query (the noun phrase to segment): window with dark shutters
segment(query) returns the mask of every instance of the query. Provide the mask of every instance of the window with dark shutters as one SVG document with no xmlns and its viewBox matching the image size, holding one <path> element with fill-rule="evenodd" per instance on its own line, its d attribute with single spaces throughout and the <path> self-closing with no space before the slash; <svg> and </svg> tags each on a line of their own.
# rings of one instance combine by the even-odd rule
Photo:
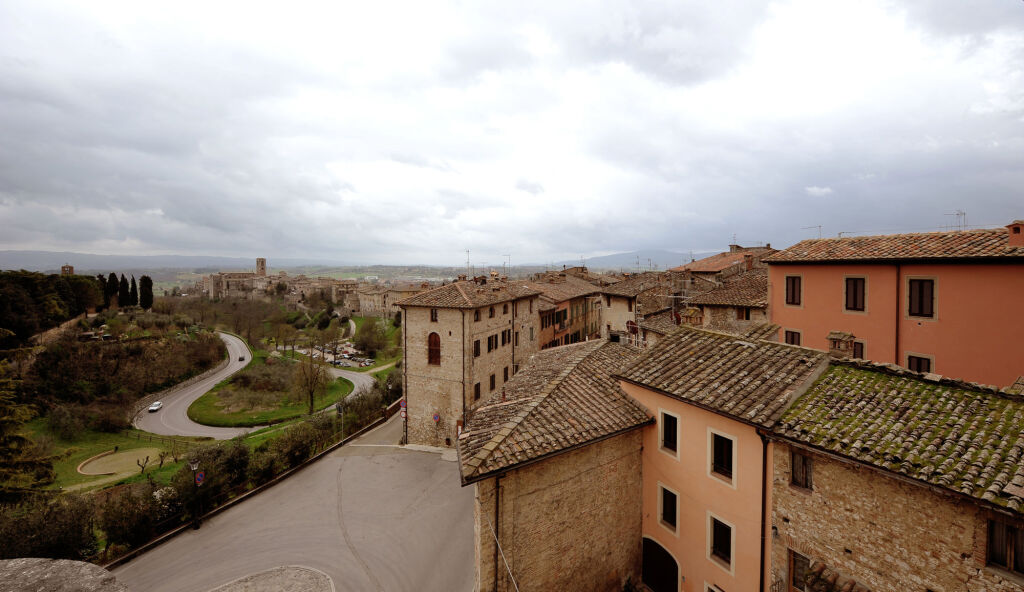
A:
<svg viewBox="0 0 1024 592">
<path fill-rule="evenodd" d="M 865 309 L 865 294 L 866 282 L 865 278 L 846 278 L 846 296 L 845 309 L 851 311 L 858 311 L 863 312 Z"/>
<path fill-rule="evenodd" d="M 907 367 L 911 370 L 917 372 L 926 373 L 931 372 L 931 361 L 929 358 L 917 356 L 909 355 Z"/>
<path fill-rule="evenodd" d="M 664 413 L 661 414 L 662 434 L 662 447 L 667 450 L 673 453 L 677 452 L 678 446 L 678 421 L 675 416 Z"/>
<path fill-rule="evenodd" d="M 926 279 L 911 279 L 909 282 L 909 308 L 908 312 L 909 316 L 928 318 L 934 318 L 934 280 Z"/>
<path fill-rule="evenodd" d="M 661 522 L 674 531 L 677 523 L 677 498 L 676 494 L 662 486 L 661 490 L 662 494 L 662 505 Z"/>
<path fill-rule="evenodd" d="M 1010 523 L 1000 519 L 988 519 L 988 530 L 987 563 L 1005 569 L 1019 573 L 1024 573 L 1024 530 L 1019 525 Z"/>
<path fill-rule="evenodd" d="M 797 306 L 801 304 L 801 276 L 786 276 L 786 288 L 785 301 L 787 305 L 795 305 Z"/>
<path fill-rule="evenodd" d="M 431 333 L 428 337 L 428 365 L 440 365 L 441 361 L 441 350 L 440 337 L 438 333 Z"/>
<path fill-rule="evenodd" d="M 732 548 L 731 541 L 731 528 L 726 524 L 712 517 L 712 530 L 711 555 L 721 560 L 726 564 L 731 564 L 731 552 Z"/>
<path fill-rule="evenodd" d="M 859 359 L 865 359 L 864 347 L 864 343 L 856 340 L 853 344 L 853 357 Z"/>
<path fill-rule="evenodd" d="M 801 346 L 801 337 L 799 332 L 795 331 L 786 330 L 784 336 L 786 344 Z"/>
<path fill-rule="evenodd" d="M 732 439 L 718 434 L 712 434 L 713 446 L 713 456 L 712 471 L 721 476 L 731 480 L 733 473 L 733 443 Z"/>
<path fill-rule="evenodd" d="M 812 489 L 811 464 L 811 459 L 803 454 L 793 451 L 791 456 L 792 460 L 792 468 L 791 483 L 795 486 L 807 489 Z"/>
</svg>

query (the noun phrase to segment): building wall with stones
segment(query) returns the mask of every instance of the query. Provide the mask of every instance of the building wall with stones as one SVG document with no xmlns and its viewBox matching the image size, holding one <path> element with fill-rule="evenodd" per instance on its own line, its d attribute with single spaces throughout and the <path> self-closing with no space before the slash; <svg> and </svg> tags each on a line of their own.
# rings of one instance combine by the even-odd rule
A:
<svg viewBox="0 0 1024 592">
<path fill-rule="evenodd" d="M 771 562 L 772 582 L 789 582 L 789 549 L 829 568 L 837 584 L 819 588 L 824 591 L 837 590 L 851 580 L 873 592 L 934 591 L 1007 592 L 1024 590 L 1024 579 L 986 565 L 987 525 L 988 511 L 969 500 L 887 476 L 878 470 L 812 453 L 812 491 L 791 485 L 791 446 L 776 441 L 772 490 L 772 517 L 773 529 Z"/>
<path fill-rule="evenodd" d="M 703 305 L 703 319 L 702 326 L 707 329 L 737 333 L 741 333 L 754 326 L 766 323 L 769 319 L 765 309 L 761 308 L 747 307 L 719 306 Z M 737 311 L 740 308 L 749 308 L 749 320 L 739 320 Z"/>
<path fill-rule="evenodd" d="M 636 322 L 637 316 L 635 312 L 635 298 L 607 295 L 602 295 L 601 326 L 601 336 L 607 338 L 610 333 L 617 333 L 627 332 L 627 322 Z"/>
<path fill-rule="evenodd" d="M 564 590 L 621 591 L 627 579 L 636 584 L 640 581 L 641 537 L 641 437 L 638 429 L 505 473 L 500 479 L 499 519 L 495 520 L 495 477 L 477 483 L 474 508 L 475 530 L 476 589 L 483 592 L 515 590 L 500 552 L 495 559 L 494 527 L 518 589 L 522 592 Z"/>
<path fill-rule="evenodd" d="M 437 308 L 438 322 L 430 321 L 431 307 L 406 307 L 402 324 L 405 353 L 404 370 L 404 387 L 408 408 L 408 435 L 410 443 L 437 446 L 453 446 L 465 412 L 503 386 L 515 373 L 519 365 L 539 349 L 537 304 L 536 297 L 494 304 L 494 317 L 490 315 L 491 306 L 475 309 Z M 441 363 L 438 367 L 428 363 L 428 335 L 437 332 L 441 342 Z M 488 352 L 488 337 L 496 337 L 497 347 Z M 475 356 L 475 341 L 480 342 L 480 356 Z M 477 383 L 480 387 L 479 399 L 475 393 Z M 503 344 L 502 331 L 508 332 Z M 433 419 L 435 413 L 440 417 L 436 423 Z M 490 386 L 494 375 L 494 388 Z"/>
</svg>

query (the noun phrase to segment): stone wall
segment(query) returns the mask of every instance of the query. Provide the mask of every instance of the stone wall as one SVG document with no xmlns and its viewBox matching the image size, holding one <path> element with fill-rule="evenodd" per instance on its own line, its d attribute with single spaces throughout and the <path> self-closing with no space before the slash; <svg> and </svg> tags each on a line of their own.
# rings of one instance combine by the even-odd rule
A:
<svg viewBox="0 0 1024 592">
<path fill-rule="evenodd" d="M 788 579 L 788 549 L 825 565 L 845 579 L 854 581 L 874 592 L 932 591 L 1004 592 L 1024 590 L 1024 579 L 985 565 L 987 537 L 987 511 L 968 500 L 886 476 L 873 469 L 812 454 L 812 492 L 791 485 L 791 448 L 782 442 L 774 446 L 773 505 L 772 523 L 777 532 L 772 545 L 772 581 Z"/>
<path fill-rule="evenodd" d="M 717 306 L 703 305 L 703 327 L 707 329 L 737 333 L 741 333 L 756 325 L 760 325 L 769 321 L 765 309 L 750 308 L 750 320 L 737 320 L 737 307 L 727 306 Z"/>
<path fill-rule="evenodd" d="M 497 528 L 503 552 L 520 591 L 584 590 L 593 591 L 620 591 L 628 577 L 634 583 L 640 582 L 641 536 L 641 431 L 635 430 L 510 472 L 500 479 L 500 521 L 495 522 L 495 478 L 477 483 L 474 508 L 475 530 L 476 590 L 495 591 L 495 547 L 491 529 Z M 497 558 L 497 591 L 515 590 L 500 553 Z"/>
</svg>

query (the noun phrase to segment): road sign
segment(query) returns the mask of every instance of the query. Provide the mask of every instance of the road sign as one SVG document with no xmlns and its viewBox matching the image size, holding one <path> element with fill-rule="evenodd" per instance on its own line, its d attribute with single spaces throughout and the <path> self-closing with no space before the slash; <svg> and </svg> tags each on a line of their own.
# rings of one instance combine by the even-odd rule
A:
<svg viewBox="0 0 1024 592">
<path fill-rule="evenodd" d="M 197 486 L 203 485 L 202 484 L 205 479 L 205 473 L 204 471 L 200 471 L 195 474 L 195 482 Z"/>
<path fill-rule="evenodd" d="M 400 408 L 404 409 L 407 406 L 406 401 L 407 400 L 401 399 L 400 402 Z"/>
<path fill-rule="evenodd" d="M 405 409 L 401 409 L 400 413 L 400 417 L 403 419 L 407 418 L 406 417 L 406 411 Z"/>
<path fill-rule="evenodd" d="M 439 422 L 440 418 L 439 414 L 435 413 L 433 415 L 433 421 L 438 422 Z"/>
</svg>

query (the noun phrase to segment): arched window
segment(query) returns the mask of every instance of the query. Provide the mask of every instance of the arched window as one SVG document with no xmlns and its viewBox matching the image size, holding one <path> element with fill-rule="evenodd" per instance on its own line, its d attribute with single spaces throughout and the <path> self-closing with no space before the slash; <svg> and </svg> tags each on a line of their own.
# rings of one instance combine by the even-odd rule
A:
<svg viewBox="0 0 1024 592">
<path fill-rule="evenodd" d="M 441 361 L 441 350 L 440 337 L 438 333 L 431 333 L 428 338 L 428 365 L 440 365 Z"/>
</svg>

